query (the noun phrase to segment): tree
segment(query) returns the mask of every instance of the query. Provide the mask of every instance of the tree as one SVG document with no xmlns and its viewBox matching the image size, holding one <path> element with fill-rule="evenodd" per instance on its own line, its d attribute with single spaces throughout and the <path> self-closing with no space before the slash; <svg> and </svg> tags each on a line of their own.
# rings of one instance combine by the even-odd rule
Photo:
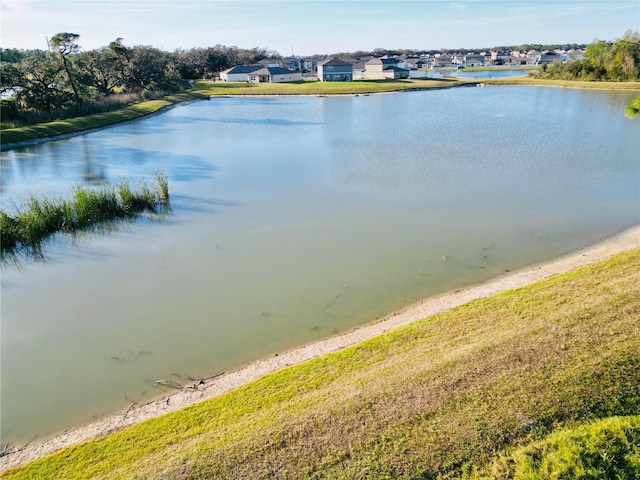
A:
<svg viewBox="0 0 640 480">
<path fill-rule="evenodd" d="M 77 103 L 82 103 L 82 100 L 80 96 L 73 76 L 70 67 L 69 55 L 77 53 L 80 47 L 76 42 L 80 36 L 77 34 L 65 32 L 63 33 L 59 33 L 53 36 L 50 43 L 53 47 L 57 49 L 62 58 L 64 69 L 66 72 Z"/>
<path fill-rule="evenodd" d="M 640 97 L 635 97 L 631 102 L 626 109 L 625 114 L 628 118 L 632 119 L 639 115 L 640 115 Z"/>
<path fill-rule="evenodd" d="M 124 85 L 126 78 L 121 59 L 116 53 L 109 48 L 102 48 L 86 52 L 80 57 L 78 62 L 81 72 L 78 78 L 81 83 L 94 88 L 102 95 L 111 95 L 117 87 Z"/>
<path fill-rule="evenodd" d="M 619 76 L 634 79 L 640 78 L 640 34 L 631 30 L 627 30 L 621 39 L 617 40 L 613 46 L 613 64 L 612 68 L 617 71 Z"/>
<path fill-rule="evenodd" d="M 181 80 L 177 72 L 170 63 L 170 57 L 167 53 L 155 48 L 148 46 L 135 46 L 130 51 L 130 60 L 127 71 L 128 72 L 127 83 L 128 88 L 139 91 L 157 90 L 158 91 L 174 91 L 179 89 L 179 85 Z"/>
<path fill-rule="evenodd" d="M 68 105 L 71 100 L 71 94 L 60 87 L 64 70 L 61 64 L 44 59 L 39 55 L 28 55 L 21 64 L 3 64 L 0 71 L 2 92 L 15 91 L 13 100 L 23 111 L 49 112 Z"/>
</svg>

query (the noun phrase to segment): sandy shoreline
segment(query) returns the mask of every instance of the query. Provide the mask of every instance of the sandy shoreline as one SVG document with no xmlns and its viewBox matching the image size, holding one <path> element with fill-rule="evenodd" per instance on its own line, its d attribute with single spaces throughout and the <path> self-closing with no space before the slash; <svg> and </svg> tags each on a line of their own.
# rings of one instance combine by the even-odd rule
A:
<svg viewBox="0 0 640 480">
<path fill-rule="evenodd" d="M 264 359 L 253 362 L 235 371 L 186 386 L 180 390 L 156 400 L 141 404 L 134 404 L 127 410 L 110 415 L 83 426 L 69 430 L 52 438 L 38 441 L 6 453 L 0 460 L 0 471 L 24 464 L 68 446 L 111 433 L 140 422 L 222 394 L 280 369 L 329 353 L 334 352 L 393 329 L 450 309 L 480 298 L 488 297 L 507 290 L 515 289 L 588 264 L 604 260 L 618 253 L 640 247 L 640 224 L 598 244 L 549 262 L 519 270 L 482 284 L 428 298 L 391 315 L 380 321 L 367 325 L 344 334 L 328 338 Z"/>
</svg>

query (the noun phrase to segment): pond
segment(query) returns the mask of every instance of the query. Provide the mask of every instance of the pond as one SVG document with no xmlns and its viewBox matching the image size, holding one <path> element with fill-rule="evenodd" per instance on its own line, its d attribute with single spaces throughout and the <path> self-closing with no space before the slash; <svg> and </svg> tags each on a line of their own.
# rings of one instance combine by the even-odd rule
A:
<svg viewBox="0 0 640 480">
<path fill-rule="evenodd" d="M 85 134 L 2 152 L 2 209 L 9 211 L 29 195 L 68 195 L 74 184 L 151 178 L 158 169 L 169 172 L 172 201 L 171 215 L 115 225 L 111 232 L 56 237 L 45 245 L 45 262 L 23 258 L 2 267 L 1 441 L 20 445 L 164 393 L 153 381 L 213 375 L 313 340 L 356 328 L 428 296 L 491 279 L 512 270 L 557 257 L 608 237 L 639 222 L 638 122 L 624 118 L 624 110 L 634 93 L 506 86 L 439 90 L 363 96 L 319 97 L 222 98 L 181 105 L 158 115 Z"/>
<path fill-rule="evenodd" d="M 455 77 L 463 79 L 479 79 L 502 78 L 521 76 L 527 76 L 531 70 L 515 69 L 504 69 L 482 70 L 472 70 L 460 69 L 458 70 L 450 70 L 440 71 L 436 70 L 422 71 L 410 71 L 410 78 L 423 78 L 425 77 L 437 79 L 441 79 L 445 77 Z"/>
</svg>

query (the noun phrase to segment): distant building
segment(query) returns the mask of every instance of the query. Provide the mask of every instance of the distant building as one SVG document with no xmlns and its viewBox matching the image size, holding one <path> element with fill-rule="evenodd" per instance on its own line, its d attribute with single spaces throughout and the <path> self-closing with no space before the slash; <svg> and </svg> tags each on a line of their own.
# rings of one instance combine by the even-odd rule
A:
<svg viewBox="0 0 640 480">
<path fill-rule="evenodd" d="M 332 57 L 317 65 L 318 75 L 318 79 L 322 81 L 344 81 L 349 82 L 353 80 L 353 64 L 350 63 L 337 58 Z"/>
<path fill-rule="evenodd" d="M 440 56 L 435 56 L 433 60 L 432 68 L 449 68 L 455 66 L 453 63 L 453 57 L 450 55 L 438 55 Z"/>
<path fill-rule="evenodd" d="M 262 64 L 256 64 L 252 65 L 244 65 L 236 66 L 220 73 L 220 81 L 237 82 L 266 83 L 277 83 L 299 81 L 302 79 L 301 73 L 280 67 L 274 66 L 266 66 Z"/>
<path fill-rule="evenodd" d="M 492 51 L 491 54 L 491 61 L 493 65 L 501 65 L 508 64 L 512 55 L 508 52 L 500 51 Z"/>
<path fill-rule="evenodd" d="M 484 55 L 476 54 L 468 54 L 463 56 L 461 62 L 459 62 L 459 66 L 464 67 L 481 67 L 485 65 L 485 59 Z"/>
<path fill-rule="evenodd" d="M 543 51 L 540 55 L 538 62 L 540 64 L 550 64 L 556 62 L 560 62 L 564 59 L 563 58 L 562 56 L 553 51 Z"/>
<path fill-rule="evenodd" d="M 255 64 L 253 65 L 243 65 L 235 66 L 220 73 L 220 80 L 223 81 L 235 82 L 240 81 L 247 81 L 247 74 L 264 68 L 264 66 L 260 64 Z"/>
<path fill-rule="evenodd" d="M 582 60 L 584 57 L 584 51 L 582 50 L 576 50 L 572 49 L 567 52 L 566 53 L 566 61 L 573 61 Z"/>
<path fill-rule="evenodd" d="M 281 83 L 299 81 L 303 80 L 301 72 L 295 72 L 291 70 L 279 67 L 272 67 L 268 66 L 254 71 L 247 74 L 247 81 L 251 83 Z"/>
<path fill-rule="evenodd" d="M 405 62 L 398 59 L 388 58 L 375 58 L 366 62 L 364 74 L 366 79 L 404 79 L 409 78 L 410 70 L 400 67 L 400 64 L 405 64 Z"/>
</svg>

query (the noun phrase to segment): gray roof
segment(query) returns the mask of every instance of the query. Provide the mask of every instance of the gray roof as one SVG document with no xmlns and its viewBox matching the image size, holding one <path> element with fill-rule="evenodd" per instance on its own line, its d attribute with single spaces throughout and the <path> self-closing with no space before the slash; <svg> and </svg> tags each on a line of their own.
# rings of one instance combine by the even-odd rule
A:
<svg viewBox="0 0 640 480">
<path fill-rule="evenodd" d="M 382 69 L 385 71 L 390 71 L 403 72 L 407 72 L 410 70 L 397 67 L 398 66 L 390 65 L 392 66 L 387 66 Z"/>
<path fill-rule="evenodd" d="M 396 65 L 398 64 L 400 60 L 392 58 L 374 58 L 365 63 L 375 65 Z"/>
<path fill-rule="evenodd" d="M 251 73 L 257 75 L 268 75 L 289 74 L 293 74 L 297 72 L 279 67 L 261 67 L 261 68 L 248 73 Z"/>
<path fill-rule="evenodd" d="M 290 74 L 295 73 L 294 71 L 287 69 L 279 67 L 267 67 L 267 68 L 271 74 Z"/>
<path fill-rule="evenodd" d="M 344 66 L 351 65 L 353 64 L 334 57 L 330 57 L 332 58 L 327 59 L 323 62 L 317 65 L 324 66 L 328 65 L 331 66 Z"/>
<path fill-rule="evenodd" d="M 262 65 L 240 65 L 233 67 L 222 73 L 233 74 L 244 74 L 253 72 L 260 69 L 264 68 L 264 66 Z"/>
</svg>

